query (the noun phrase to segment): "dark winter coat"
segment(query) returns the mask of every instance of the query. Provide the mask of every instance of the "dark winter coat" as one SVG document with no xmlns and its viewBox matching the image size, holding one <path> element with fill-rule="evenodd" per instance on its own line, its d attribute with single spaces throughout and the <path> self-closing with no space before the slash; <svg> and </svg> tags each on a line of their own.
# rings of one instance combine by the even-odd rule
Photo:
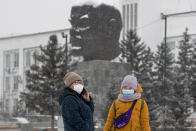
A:
<svg viewBox="0 0 196 131">
<path fill-rule="evenodd" d="M 86 102 L 79 94 L 74 91 L 71 91 L 70 89 L 66 89 L 62 91 L 59 96 L 59 103 L 61 106 L 62 118 L 63 116 L 64 130 L 67 131 L 94 131 L 93 116 L 94 107 L 93 102 L 91 98 L 90 102 Z"/>
</svg>

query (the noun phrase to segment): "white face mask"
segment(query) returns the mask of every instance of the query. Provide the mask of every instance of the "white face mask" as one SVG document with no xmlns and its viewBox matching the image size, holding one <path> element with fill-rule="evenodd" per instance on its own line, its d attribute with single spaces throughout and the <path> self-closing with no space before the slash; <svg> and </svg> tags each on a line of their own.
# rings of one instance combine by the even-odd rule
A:
<svg viewBox="0 0 196 131">
<path fill-rule="evenodd" d="M 134 90 L 133 89 L 129 90 L 127 90 L 123 89 L 122 91 L 124 95 L 130 95 L 134 94 Z"/>
<path fill-rule="evenodd" d="M 75 84 L 74 87 L 74 91 L 75 91 L 80 94 L 81 94 L 82 91 L 84 87 L 82 84 Z"/>
</svg>

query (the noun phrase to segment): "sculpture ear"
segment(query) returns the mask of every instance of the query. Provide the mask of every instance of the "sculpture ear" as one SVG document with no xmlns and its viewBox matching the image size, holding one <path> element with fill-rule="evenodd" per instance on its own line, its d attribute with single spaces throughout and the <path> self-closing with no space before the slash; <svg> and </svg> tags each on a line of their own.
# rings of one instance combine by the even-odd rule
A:
<svg viewBox="0 0 196 131">
<path fill-rule="evenodd" d="M 108 24 L 108 35 L 111 37 L 115 35 L 117 31 L 118 27 L 117 23 L 118 25 L 117 19 L 113 18 L 111 18 Z"/>
</svg>

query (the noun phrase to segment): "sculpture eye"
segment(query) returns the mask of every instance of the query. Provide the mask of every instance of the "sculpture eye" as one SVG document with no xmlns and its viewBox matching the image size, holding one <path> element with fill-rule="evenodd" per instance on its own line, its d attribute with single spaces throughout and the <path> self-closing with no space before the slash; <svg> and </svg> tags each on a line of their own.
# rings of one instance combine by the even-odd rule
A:
<svg viewBox="0 0 196 131">
<path fill-rule="evenodd" d="M 109 20 L 111 21 L 109 22 L 115 22 L 117 20 L 113 18 Z"/>
<path fill-rule="evenodd" d="M 81 15 L 80 19 L 85 19 L 83 18 L 88 19 L 89 18 L 88 14 L 86 14 L 82 16 Z"/>
<path fill-rule="evenodd" d="M 89 26 L 89 19 L 87 18 L 83 18 L 79 20 L 78 26 L 81 27 L 85 27 Z"/>
</svg>

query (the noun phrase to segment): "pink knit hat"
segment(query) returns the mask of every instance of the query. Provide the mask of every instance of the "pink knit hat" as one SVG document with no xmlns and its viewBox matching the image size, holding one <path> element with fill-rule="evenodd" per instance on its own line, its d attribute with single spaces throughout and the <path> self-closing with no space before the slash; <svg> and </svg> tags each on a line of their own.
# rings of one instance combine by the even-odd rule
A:
<svg viewBox="0 0 196 131">
<path fill-rule="evenodd" d="M 138 85 L 137 78 L 133 76 L 129 75 L 128 75 L 124 77 L 124 79 L 121 84 L 121 89 L 126 86 L 131 87 L 135 90 L 136 90 L 138 89 Z"/>
</svg>

